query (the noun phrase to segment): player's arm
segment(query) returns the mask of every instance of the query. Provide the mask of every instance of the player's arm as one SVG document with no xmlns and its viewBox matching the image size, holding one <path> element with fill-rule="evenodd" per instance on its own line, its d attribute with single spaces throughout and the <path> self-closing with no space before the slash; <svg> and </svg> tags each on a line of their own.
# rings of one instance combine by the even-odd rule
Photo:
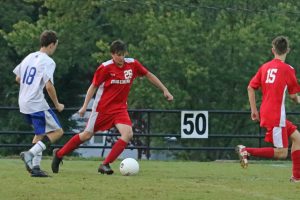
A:
<svg viewBox="0 0 300 200">
<path fill-rule="evenodd" d="M 247 89 L 248 91 L 248 95 L 251 111 L 251 116 L 252 120 L 257 121 L 259 121 L 259 115 L 256 104 L 255 89 L 250 86 L 249 85 Z"/>
<path fill-rule="evenodd" d="M 150 72 L 149 72 L 145 75 L 150 82 L 161 90 L 168 101 L 172 101 L 173 100 L 173 96 L 172 95 L 164 85 L 155 75 Z"/>
<path fill-rule="evenodd" d="M 18 84 L 20 84 L 20 77 L 18 76 L 16 76 L 16 79 L 15 79 Z"/>
<path fill-rule="evenodd" d="M 91 84 L 87 92 L 84 103 L 80 110 L 78 112 L 81 117 L 83 117 L 85 112 L 86 112 L 87 107 L 90 101 L 94 95 L 98 87 L 93 84 Z"/>
<path fill-rule="evenodd" d="M 288 73 L 287 76 L 288 76 L 287 81 L 288 90 L 289 96 L 295 103 L 300 104 L 300 95 L 299 97 L 297 93 L 299 93 L 300 91 L 300 85 L 299 85 L 297 80 L 295 71 L 294 69 L 290 69 L 291 73 Z"/>
<path fill-rule="evenodd" d="M 54 86 L 50 80 L 46 83 L 46 88 L 47 92 L 53 103 L 56 109 L 60 112 L 64 109 L 64 105 L 60 103 L 59 102 L 57 97 L 56 90 Z"/>
<path fill-rule="evenodd" d="M 300 104 L 300 96 L 299 96 L 296 94 L 291 94 L 289 95 L 292 100 L 296 103 Z"/>
</svg>

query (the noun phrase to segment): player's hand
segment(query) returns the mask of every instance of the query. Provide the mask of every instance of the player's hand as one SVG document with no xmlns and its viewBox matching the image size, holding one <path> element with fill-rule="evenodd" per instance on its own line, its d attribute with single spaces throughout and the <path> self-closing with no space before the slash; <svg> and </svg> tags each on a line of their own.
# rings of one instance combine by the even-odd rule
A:
<svg viewBox="0 0 300 200">
<path fill-rule="evenodd" d="M 174 98 L 173 97 L 169 91 L 164 91 L 164 95 L 168 101 L 173 101 Z"/>
<path fill-rule="evenodd" d="M 58 103 L 56 106 L 57 111 L 59 112 L 63 111 L 64 107 L 64 104 Z"/>
<path fill-rule="evenodd" d="M 82 117 L 83 117 L 86 111 L 86 108 L 85 107 L 81 107 L 79 111 L 78 112 L 81 118 Z"/>
<path fill-rule="evenodd" d="M 260 121 L 260 119 L 258 111 L 254 111 L 252 112 L 251 113 L 251 119 L 254 121 Z"/>
<path fill-rule="evenodd" d="M 300 104 L 300 96 L 297 95 L 297 103 Z"/>
</svg>

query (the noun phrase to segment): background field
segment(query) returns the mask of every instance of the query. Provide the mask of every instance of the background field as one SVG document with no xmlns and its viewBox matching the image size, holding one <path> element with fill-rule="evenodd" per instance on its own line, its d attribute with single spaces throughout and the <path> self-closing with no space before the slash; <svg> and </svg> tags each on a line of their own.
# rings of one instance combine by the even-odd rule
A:
<svg viewBox="0 0 300 200">
<path fill-rule="evenodd" d="M 120 199 L 124 200 L 135 199 L 182 199 L 186 200 L 191 199 L 227 199 L 234 200 L 243 199 L 276 200 L 299 199 L 300 193 L 300 184 L 289 183 L 291 163 L 275 161 L 267 162 L 252 162 L 247 170 L 240 169 L 239 163 L 235 162 L 193 162 L 179 161 L 173 162 L 151 161 L 140 161 L 140 172 L 137 176 L 127 177 L 121 176 L 118 170 L 119 161 L 115 162 L 112 166 L 116 173 L 112 176 L 96 174 L 99 161 L 93 160 L 66 160 L 62 166 L 60 174 L 55 174 L 50 178 L 31 178 L 25 170 L 22 162 L 18 159 L 0 159 L 0 199 L 6 200 L 11 199 L 33 200 L 62 199 Z M 43 160 L 43 168 L 50 172 L 50 159 Z"/>
</svg>

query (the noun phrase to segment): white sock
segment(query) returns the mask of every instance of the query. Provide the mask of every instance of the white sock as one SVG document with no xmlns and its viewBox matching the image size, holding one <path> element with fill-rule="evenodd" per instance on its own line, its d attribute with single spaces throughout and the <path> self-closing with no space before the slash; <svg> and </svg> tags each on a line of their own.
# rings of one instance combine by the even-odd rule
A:
<svg viewBox="0 0 300 200">
<path fill-rule="evenodd" d="M 40 165 L 42 158 L 42 152 L 40 152 L 35 156 L 33 157 L 32 162 L 33 167 L 37 166 L 41 166 Z"/>
<path fill-rule="evenodd" d="M 41 141 L 38 141 L 29 151 L 35 156 L 39 153 L 46 149 L 46 148 L 45 144 Z"/>
</svg>

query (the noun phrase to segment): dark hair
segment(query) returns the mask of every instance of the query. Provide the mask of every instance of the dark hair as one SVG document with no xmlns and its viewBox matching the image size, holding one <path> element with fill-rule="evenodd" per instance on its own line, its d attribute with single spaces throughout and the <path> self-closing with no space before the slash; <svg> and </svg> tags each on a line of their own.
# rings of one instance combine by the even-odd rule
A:
<svg viewBox="0 0 300 200">
<path fill-rule="evenodd" d="M 54 43 L 54 45 L 57 41 L 58 40 L 56 32 L 51 30 L 45 30 L 40 36 L 40 43 L 41 47 L 46 47 L 50 45 L 52 43 Z"/>
<path fill-rule="evenodd" d="M 127 47 L 125 43 L 121 40 L 116 40 L 112 42 L 110 46 L 110 51 L 112 54 L 119 53 L 126 53 L 127 49 Z"/>
<path fill-rule="evenodd" d="M 282 55 L 286 53 L 289 47 L 289 42 L 287 37 L 281 36 L 279 36 L 275 38 L 272 42 L 273 47 L 275 51 L 278 55 Z"/>
</svg>

